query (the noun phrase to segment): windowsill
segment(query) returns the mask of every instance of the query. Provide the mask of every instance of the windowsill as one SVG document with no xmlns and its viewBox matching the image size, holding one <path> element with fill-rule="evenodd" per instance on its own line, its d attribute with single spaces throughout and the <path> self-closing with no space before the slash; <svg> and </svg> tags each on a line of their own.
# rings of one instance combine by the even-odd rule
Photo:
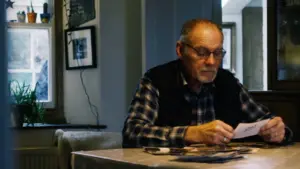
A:
<svg viewBox="0 0 300 169">
<path fill-rule="evenodd" d="M 7 26 L 10 28 L 33 28 L 31 27 L 38 28 L 50 28 L 52 25 L 52 23 L 27 23 L 11 22 L 7 22 Z"/>
<path fill-rule="evenodd" d="M 12 127 L 10 128 L 19 130 L 34 129 L 105 129 L 108 127 L 105 125 L 93 125 L 75 124 L 50 124 L 34 123 L 34 126 L 30 125 L 27 125 L 27 123 L 25 123 L 24 122 L 23 127 Z"/>
</svg>

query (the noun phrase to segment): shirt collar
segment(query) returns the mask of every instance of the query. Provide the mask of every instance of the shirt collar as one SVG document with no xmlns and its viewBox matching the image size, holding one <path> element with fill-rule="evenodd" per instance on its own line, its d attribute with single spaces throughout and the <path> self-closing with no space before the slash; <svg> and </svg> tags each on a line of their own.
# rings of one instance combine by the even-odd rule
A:
<svg viewBox="0 0 300 169">
<path fill-rule="evenodd" d="M 183 86 L 187 86 L 188 84 L 188 83 L 183 73 L 184 72 L 179 73 L 181 74 L 182 82 L 183 82 Z M 208 83 L 203 85 L 203 87 L 210 88 L 210 87 L 215 88 L 215 85 L 213 81 L 212 83 Z"/>
<path fill-rule="evenodd" d="M 181 79 L 182 77 L 183 86 L 187 86 L 188 84 L 185 77 L 184 76 L 182 72 L 181 73 Z"/>
</svg>

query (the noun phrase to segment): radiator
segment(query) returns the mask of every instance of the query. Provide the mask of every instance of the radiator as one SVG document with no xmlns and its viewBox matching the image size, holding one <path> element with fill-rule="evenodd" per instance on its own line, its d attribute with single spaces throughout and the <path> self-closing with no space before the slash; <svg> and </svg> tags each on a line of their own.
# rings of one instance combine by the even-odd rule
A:
<svg viewBox="0 0 300 169">
<path fill-rule="evenodd" d="M 15 159 L 14 160 L 14 168 L 17 169 L 58 169 L 58 151 L 56 147 L 37 147 L 33 148 L 19 148 L 14 150 Z"/>
</svg>

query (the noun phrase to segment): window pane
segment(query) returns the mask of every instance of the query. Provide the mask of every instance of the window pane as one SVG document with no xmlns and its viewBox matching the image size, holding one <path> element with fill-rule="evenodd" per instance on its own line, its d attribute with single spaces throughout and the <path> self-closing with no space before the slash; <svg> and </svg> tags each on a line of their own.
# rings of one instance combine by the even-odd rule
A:
<svg viewBox="0 0 300 169">
<path fill-rule="evenodd" d="M 42 4 L 46 2 L 47 2 L 48 4 L 49 0 L 32 0 L 33 5 L 37 5 Z"/>
<path fill-rule="evenodd" d="M 277 41 L 278 47 L 278 54 L 277 58 L 278 64 L 278 75 L 277 80 L 300 80 L 300 56 L 299 58 L 300 50 L 300 31 L 299 33 L 300 25 L 300 21 L 299 17 L 300 13 L 300 6 L 294 1 L 284 1 L 280 3 L 282 1 L 278 1 L 279 6 L 277 10 L 278 18 L 277 22 L 278 24 L 278 31 L 277 29 L 278 37 Z"/>
<path fill-rule="evenodd" d="M 8 68 L 11 69 L 30 69 L 31 65 L 30 51 L 31 47 L 30 39 L 31 39 L 30 31 L 20 30 L 10 30 L 12 31 L 8 31 Z"/>
<path fill-rule="evenodd" d="M 48 76 L 49 72 L 49 66 L 50 50 L 49 29 L 37 29 L 9 28 L 8 48 L 9 66 L 8 72 L 12 74 L 17 74 L 18 76 L 22 75 L 26 74 L 26 78 L 14 78 L 22 83 L 24 79 L 26 79 L 26 83 L 31 85 L 32 87 L 36 87 L 38 100 L 43 101 L 51 101 L 49 95 L 49 80 Z M 29 73 L 30 79 L 28 76 Z"/>
<path fill-rule="evenodd" d="M 17 12 L 20 11 L 25 11 L 26 14 L 27 12 L 27 6 L 30 6 L 30 0 L 14 0 L 13 8 L 8 8 L 7 11 L 7 19 L 8 21 L 13 20 L 17 20 Z M 43 5 L 46 1 L 48 4 L 48 13 L 52 14 L 52 1 L 48 0 L 32 0 L 32 4 L 35 12 L 37 13 L 37 17 L 36 21 L 37 23 L 41 23 L 40 17 L 40 13 L 43 13 Z M 26 22 L 28 21 L 26 15 Z"/>
<path fill-rule="evenodd" d="M 28 85 L 32 83 L 32 73 L 8 73 L 8 80 L 11 81 L 15 80 L 18 81 L 19 84 L 22 85 L 24 83 Z"/>
<path fill-rule="evenodd" d="M 43 65 L 43 66 L 40 73 L 36 73 L 36 95 L 38 99 L 38 100 L 43 101 L 47 101 L 49 100 L 48 95 L 48 86 L 49 82 L 48 75 L 48 62 L 46 61 Z"/>
<path fill-rule="evenodd" d="M 6 15 L 7 21 L 9 21 L 13 20 L 17 21 L 17 12 L 21 11 L 25 11 L 25 13 L 27 13 L 26 8 L 26 6 L 21 6 L 14 3 L 13 6 L 13 8 L 9 8 L 5 11 L 8 11 L 6 12 L 7 16 Z M 25 17 L 27 18 L 27 16 Z M 26 20 L 27 23 L 27 19 Z"/>
<path fill-rule="evenodd" d="M 49 58 L 50 51 L 48 50 L 50 49 L 49 42 L 49 35 L 48 30 L 37 30 L 32 36 L 33 44 L 32 42 L 33 48 L 33 50 L 32 50 L 34 58 L 34 67 L 37 72 L 41 71 L 42 67 L 44 64 Z"/>
<path fill-rule="evenodd" d="M 45 3 L 45 2 L 49 3 L 51 1 L 47 0 L 12 0 L 14 2 L 13 6 L 17 5 L 21 5 L 25 6 L 30 5 L 30 2 L 32 1 L 33 6 L 42 6 L 41 4 Z"/>
</svg>

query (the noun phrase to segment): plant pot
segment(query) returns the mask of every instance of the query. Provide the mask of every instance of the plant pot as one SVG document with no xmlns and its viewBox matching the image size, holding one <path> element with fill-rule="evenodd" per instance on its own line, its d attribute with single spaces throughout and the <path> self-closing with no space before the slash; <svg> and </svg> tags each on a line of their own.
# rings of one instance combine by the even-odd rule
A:
<svg viewBox="0 0 300 169">
<path fill-rule="evenodd" d="M 50 17 L 50 13 L 41 13 L 40 16 L 42 24 L 43 23 L 49 23 Z"/>
<path fill-rule="evenodd" d="M 36 21 L 37 13 L 27 13 L 28 21 L 28 23 L 36 23 Z"/>
<path fill-rule="evenodd" d="M 18 22 L 23 23 L 25 22 L 26 16 L 25 14 L 17 14 L 17 16 Z"/>
<path fill-rule="evenodd" d="M 24 115 L 29 112 L 32 112 L 32 106 L 30 105 L 13 105 L 11 106 L 12 118 L 12 126 L 15 127 L 23 127 L 24 119 Z"/>
</svg>

